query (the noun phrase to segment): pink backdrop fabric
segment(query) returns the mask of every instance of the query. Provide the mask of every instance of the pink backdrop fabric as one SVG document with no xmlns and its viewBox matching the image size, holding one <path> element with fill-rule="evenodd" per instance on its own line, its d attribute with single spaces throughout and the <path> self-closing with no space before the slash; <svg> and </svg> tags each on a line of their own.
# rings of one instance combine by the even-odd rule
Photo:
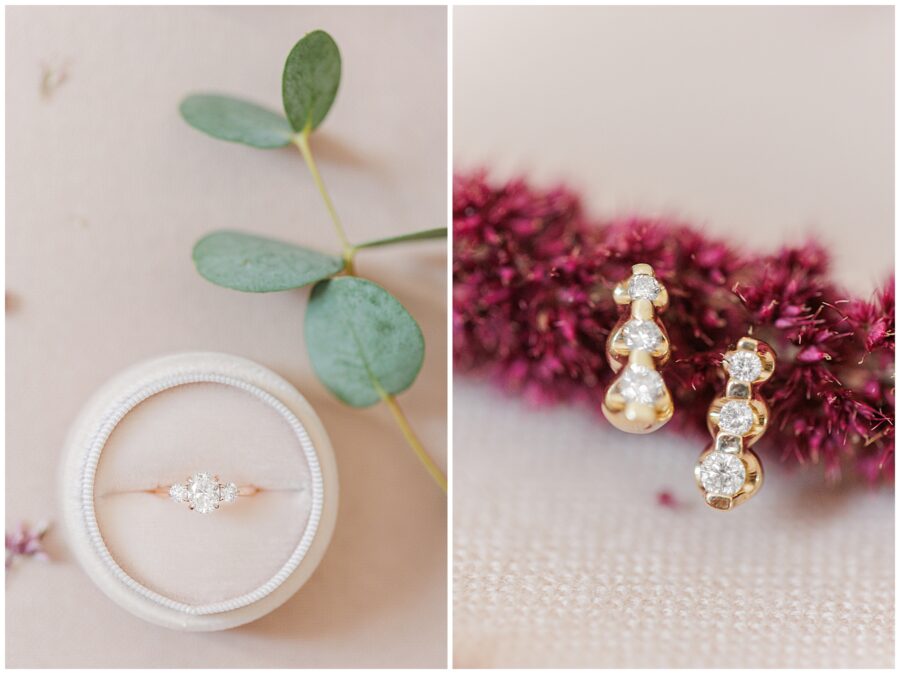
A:
<svg viewBox="0 0 900 674">
<path fill-rule="evenodd" d="M 640 437 L 618 433 L 583 408 L 536 411 L 484 384 L 457 375 L 454 387 L 454 662 L 463 667 L 537 666 L 656 667 L 889 667 L 894 659 L 894 492 L 849 485 L 825 489 L 818 468 L 792 473 L 766 460 L 767 482 L 758 496 L 732 513 L 713 512 L 702 503 L 691 473 L 704 441 L 693 442 L 662 432 Z M 487 165 L 496 179 L 525 174 L 541 185 L 568 182 L 584 194 L 586 208 L 598 216 L 633 213 L 680 215 L 736 242 L 768 250 L 811 234 L 835 251 L 835 272 L 855 293 L 868 294 L 893 268 L 894 176 L 893 8 L 462 7 L 454 11 L 454 161 L 460 170 Z M 680 506 L 673 510 L 656 505 L 659 491 L 669 490 Z"/>
<path fill-rule="evenodd" d="M 81 405 L 109 376 L 140 360 L 174 351 L 211 350 L 245 356 L 274 370 L 295 385 L 319 413 L 335 448 L 341 486 L 337 529 L 321 565 L 303 589 L 282 607 L 256 622 L 221 634 L 177 633 L 145 623 L 108 601 L 72 560 L 59 527 L 47 536 L 53 562 L 27 561 L 9 571 L 6 586 L 6 665 L 14 667 L 442 667 L 446 662 L 446 504 L 382 406 L 353 411 L 336 400 L 316 381 L 302 339 L 306 291 L 251 296 L 219 288 L 198 277 L 189 257 L 193 242 L 214 228 L 245 230 L 331 251 L 337 245 L 323 205 L 296 150 L 261 151 L 211 139 L 185 125 L 177 113 L 178 102 L 192 90 L 238 94 L 279 110 L 281 68 L 291 46 L 306 32 L 321 27 L 334 35 L 343 53 L 344 75 L 337 102 L 312 143 L 326 182 L 352 239 L 359 242 L 446 223 L 446 11 L 442 8 L 15 8 L 7 11 L 7 512 L 7 529 L 20 519 L 57 521 L 56 482 L 62 442 Z M 422 325 L 428 347 L 424 367 L 414 388 L 399 398 L 417 432 L 441 465 L 446 465 L 446 246 L 438 242 L 359 254 L 358 271 L 392 290 Z M 46 68 L 57 85 L 41 93 Z M 127 466 L 106 466 L 124 479 Z M 220 469 L 241 472 L 236 462 Z"/>
</svg>

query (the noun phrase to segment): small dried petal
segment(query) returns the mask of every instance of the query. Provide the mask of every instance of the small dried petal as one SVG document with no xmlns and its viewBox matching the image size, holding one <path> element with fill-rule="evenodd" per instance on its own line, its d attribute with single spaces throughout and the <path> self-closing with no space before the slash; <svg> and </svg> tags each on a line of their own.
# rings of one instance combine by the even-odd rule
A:
<svg viewBox="0 0 900 674">
<path fill-rule="evenodd" d="M 48 560 L 49 556 L 43 547 L 42 540 L 49 528 L 49 523 L 45 522 L 41 523 L 32 529 L 26 522 L 22 521 L 15 528 L 12 533 L 7 532 L 5 536 L 6 548 L 6 568 L 10 567 L 17 557 L 33 557 L 43 560 Z"/>
</svg>

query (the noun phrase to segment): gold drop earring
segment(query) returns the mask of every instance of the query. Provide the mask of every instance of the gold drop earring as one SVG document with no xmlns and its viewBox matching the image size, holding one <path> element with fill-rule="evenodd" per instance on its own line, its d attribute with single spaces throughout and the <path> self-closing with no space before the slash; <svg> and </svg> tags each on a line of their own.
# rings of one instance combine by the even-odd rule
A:
<svg viewBox="0 0 900 674">
<path fill-rule="evenodd" d="M 637 264 L 632 266 L 632 275 L 617 285 L 613 292 L 615 303 L 629 306 L 629 313 L 622 316 L 610 334 L 606 347 L 607 358 L 611 368 L 618 375 L 606 392 L 602 406 L 603 413 L 613 426 L 628 433 L 648 433 L 658 429 L 671 419 L 674 412 L 672 398 L 658 369 L 666 364 L 670 355 L 670 344 L 664 327 L 654 314 L 664 311 L 668 305 L 668 292 L 655 276 L 653 268 L 647 264 Z"/>
<path fill-rule="evenodd" d="M 707 416 L 708 427 L 715 440 L 701 456 L 694 471 L 698 486 L 708 505 L 719 510 L 729 510 L 750 498 L 761 488 L 763 481 L 763 469 L 758 457 L 749 447 L 757 441 L 765 431 L 769 415 L 768 408 L 760 396 L 753 391 L 753 386 L 760 384 L 770 378 L 775 368 L 775 354 L 767 344 L 747 336 L 738 341 L 736 348 L 727 352 L 722 364 L 729 377 L 724 396 L 713 401 Z"/>
</svg>

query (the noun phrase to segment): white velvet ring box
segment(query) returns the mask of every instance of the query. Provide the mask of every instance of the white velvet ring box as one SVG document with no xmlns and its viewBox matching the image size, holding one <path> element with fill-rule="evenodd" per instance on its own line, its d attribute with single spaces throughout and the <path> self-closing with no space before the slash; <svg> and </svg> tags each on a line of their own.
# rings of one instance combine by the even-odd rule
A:
<svg viewBox="0 0 900 674">
<path fill-rule="evenodd" d="M 311 575 L 324 554 L 334 528 L 338 501 L 337 471 L 330 441 L 314 410 L 294 387 L 271 371 L 246 359 L 218 353 L 181 353 L 143 362 L 115 376 L 87 403 L 69 433 L 62 469 L 62 506 L 67 537 L 74 554 L 92 580 L 115 602 L 144 620 L 173 629 L 207 631 L 231 628 L 261 618 L 291 597 Z M 152 490 L 183 481 L 197 472 L 212 472 L 223 482 L 260 487 L 260 491 L 203 515 Z"/>
</svg>

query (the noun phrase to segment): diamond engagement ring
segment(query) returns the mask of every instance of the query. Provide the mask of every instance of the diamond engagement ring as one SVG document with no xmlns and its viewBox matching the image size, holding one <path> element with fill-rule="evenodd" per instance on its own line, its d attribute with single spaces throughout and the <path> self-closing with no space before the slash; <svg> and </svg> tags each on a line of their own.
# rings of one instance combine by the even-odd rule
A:
<svg viewBox="0 0 900 674">
<path fill-rule="evenodd" d="M 221 483 L 218 477 L 211 473 L 201 472 L 193 475 L 182 484 L 178 483 L 152 490 L 153 493 L 166 494 L 175 502 L 188 504 L 190 510 L 205 514 L 217 510 L 221 502 L 232 503 L 239 497 L 252 496 L 261 490 L 257 487 L 252 485 L 239 486 L 233 483 Z"/>
</svg>

